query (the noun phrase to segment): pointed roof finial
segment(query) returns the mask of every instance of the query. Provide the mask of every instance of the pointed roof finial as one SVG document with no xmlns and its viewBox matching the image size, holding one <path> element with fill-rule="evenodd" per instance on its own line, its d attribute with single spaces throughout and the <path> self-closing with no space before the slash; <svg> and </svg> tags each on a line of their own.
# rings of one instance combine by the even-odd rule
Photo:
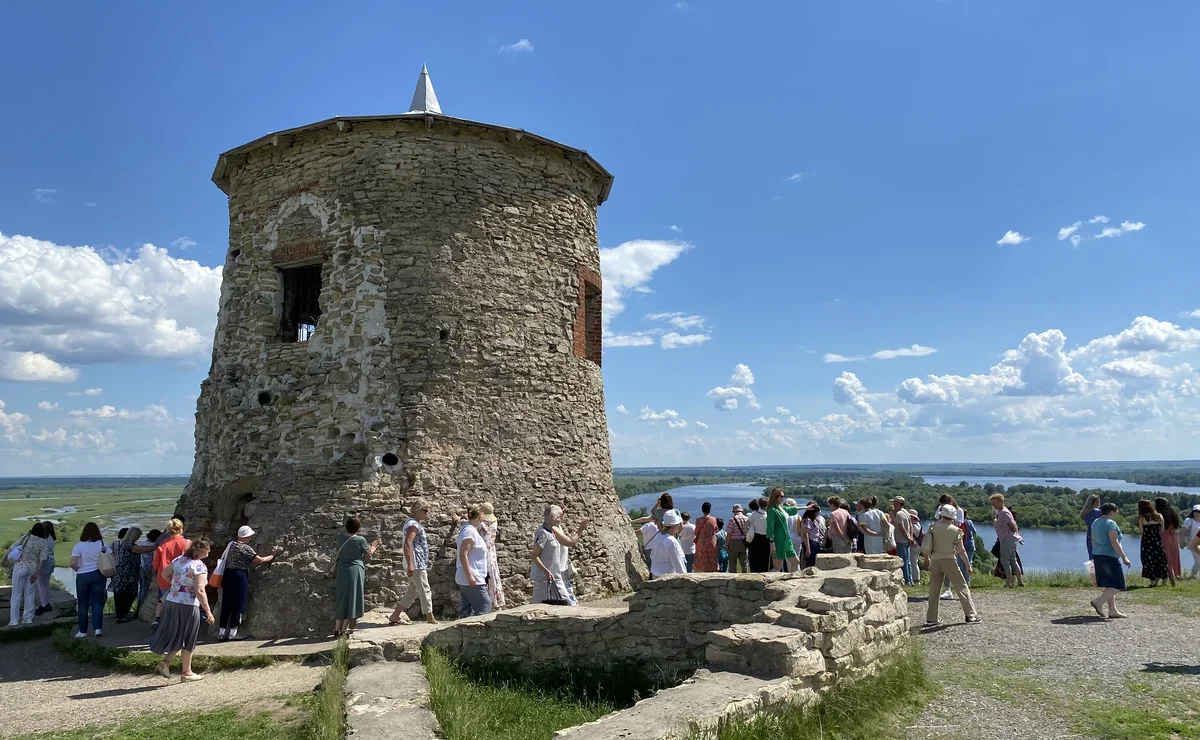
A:
<svg viewBox="0 0 1200 740">
<path fill-rule="evenodd" d="M 408 113 L 423 113 L 442 114 L 441 109 L 426 67 L 423 63 L 422 68 Z"/>
</svg>

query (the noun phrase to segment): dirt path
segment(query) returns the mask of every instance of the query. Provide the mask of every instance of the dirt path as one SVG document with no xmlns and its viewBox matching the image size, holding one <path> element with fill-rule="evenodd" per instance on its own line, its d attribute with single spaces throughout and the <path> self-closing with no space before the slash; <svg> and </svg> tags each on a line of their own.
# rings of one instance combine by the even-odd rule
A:
<svg viewBox="0 0 1200 740">
<path fill-rule="evenodd" d="M 1182 727 L 1195 729 L 1200 719 L 1194 700 L 1200 690 L 1200 598 L 1158 590 L 1141 589 L 1122 596 L 1121 607 L 1129 619 L 1101 620 L 1086 602 L 1097 593 L 1091 590 L 1040 590 L 986 591 L 974 594 L 985 623 L 965 626 L 958 601 L 941 601 L 941 627 L 921 634 L 927 669 L 944 686 L 944 695 L 932 702 L 908 734 L 910 738 L 968 738 L 972 739 L 1122 737 L 1169 738 Z M 910 618 L 915 626 L 924 622 L 927 601 L 910 599 Z"/>
<path fill-rule="evenodd" d="M 77 728 L 85 725 L 118 723 L 144 713 L 171 713 L 231 706 L 291 694 L 309 692 L 322 680 L 323 668 L 282 662 L 267 668 L 213 672 L 200 682 L 182 685 L 177 677 L 169 682 L 160 676 L 117 673 L 92 666 L 81 665 L 59 654 L 47 639 L 3 644 L 0 649 L 0 738 L 40 731 Z"/>
</svg>

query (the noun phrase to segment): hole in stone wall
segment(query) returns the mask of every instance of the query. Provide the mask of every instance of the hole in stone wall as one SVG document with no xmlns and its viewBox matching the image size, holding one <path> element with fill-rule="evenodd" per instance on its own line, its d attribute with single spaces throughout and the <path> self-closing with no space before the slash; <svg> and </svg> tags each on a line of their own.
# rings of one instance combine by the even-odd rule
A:
<svg viewBox="0 0 1200 740">
<path fill-rule="evenodd" d="M 236 261 L 240 255 L 241 251 L 237 249 L 230 251 L 230 256 L 232 260 Z"/>
<path fill-rule="evenodd" d="M 389 452 L 381 456 L 381 463 L 386 466 L 392 467 L 396 465 L 400 462 L 398 456 L 393 453 Z"/>
<path fill-rule="evenodd" d="M 316 328 L 321 314 L 320 299 L 322 264 L 280 269 L 283 292 L 283 297 L 279 338 L 286 342 L 306 342 L 312 335 Z"/>
<path fill-rule="evenodd" d="M 268 392 L 264 391 L 257 394 L 257 400 L 260 406 L 267 406 L 271 404 L 273 400 L 272 395 Z"/>
<path fill-rule="evenodd" d="M 448 341 L 450 334 L 450 329 L 441 329 L 439 332 L 439 339 L 442 341 Z"/>
</svg>

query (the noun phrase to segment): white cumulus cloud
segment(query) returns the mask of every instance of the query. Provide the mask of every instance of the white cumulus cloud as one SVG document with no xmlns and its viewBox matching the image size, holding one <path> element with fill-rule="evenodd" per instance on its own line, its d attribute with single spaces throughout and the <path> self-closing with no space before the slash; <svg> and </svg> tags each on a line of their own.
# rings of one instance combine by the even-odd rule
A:
<svg viewBox="0 0 1200 740">
<path fill-rule="evenodd" d="M 900 357 L 916 357 L 927 356 L 936 353 L 937 349 L 931 347 L 914 344 L 909 347 L 896 349 L 877 351 L 870 356 L 874 359 L 892 359 Z"/>
<path fill-rule="evenodd" d="M 837 363 L 856 362 L 865 360 L 866 358 L 862 356 L 850 356 L 833 353 L 826 353 L 822 359 L 823 363 Z"/>
<path fill-rule="evenodd" d="M 779 418 L 772 417 L 758 416 L 750 422 L 754 424 L 771 425 L 777 425 L 781 423 Z"/>
<path fill-rule="evenodd" d="M 1108 238 L 1120 236 L 1130 232 L 1139 231 L 1145 228 L 1145 224 L 1141 222 L 1134 222 L 1124 221 L 1119 226 L 1113 227 L 1106 227 L 1099 233 L 1094 236 L 1095 239 Z"/>
<path fill-rule="evenodd" d="M 675 410 L 670 409 L 666 409 L 661 412 L 657 412 L 647 406 L 641 409 L 639 417 L 639 421 L 650 421 L 673 420 L 678 419 L 679 415 Z"/>
<path fill-rule="evenodd" d="M 1070 225 L 1059 228 L 1057 239 L 1061 241 L 1069 239 L 1081 227 L 1082 223 L 1081 221 L 1077 221 Z"/>
<path fill-rule="evenodd" d="M 783 416 L 786 416 L 791 414 L 790 410 L 786 408 L 781 406 L 776 406 L 775 412 Z"/>
<path fill-rule="evenodd" d="M 1017 245 L 1027 241 L 1031 238 L 1026 236 L 1016 231 L 1008 230 L 996 243 L 1001 246 Z"/>
<path fill-rule="evenodd" d="M 42 401 L 37 404 L 37 408 L 40 410 L 55 410 L 59 408 L 59 404 L 55 402 Z"/>
<path fill-rule="evenodd" d="M 533 44 L 527 39 L 521 39 L 511 44 L 503 45 L 499 48 L 499 53 L 531 53 L 535 50 Z"/>
<path fill-rule="evenodd" d="M 665 350 L 674 349 L 679 347 L 696 346 L 702 344 L 712 338 L 707 334 L 695 334 L 681 335 L 675 332 L 670 332 L 665 334 L 661 337 L 660 344 L 661 348 Z"/>
<path fill-rule="evenodd" d="M 718 386 L 706 392 L 708 397 L 715 399 L 714 406 L 720 410 L 736 410 L 738 406 L 738 399 L 743 399 L 750 408 L 755 409 L 761 408 L 751 388 L 755 381 L 753 373 L 747 365 L 739 363 L 735 368 L 731 376 L 729 386 Z"/>
<path fill-rule="evenodd" d="M 708 424 L 698 421 L 693 424 L 698 428 L 703 430 L 707 430 L 709 428 Z"/>
<path fill-rule="evenodd" d="M 676 421 L 668 421 L 667 426 L 672 429 L 682 429 L 688 427 L 688 422 L 685 420 L 680 420 Z"/>
<path fill-rule="evenodd" d="M 165 250 L 146 243 L 132 258 L 98 251 L 90 247 L 63 246 L 25 236 L 0 236 L 0 345 L 11 352 L 36 354 L 57 363 L 127 362 L 150 359 L 174 359 L 202 355 L 211 349 L 221 278 L 221 268 L 207 268 L 194 261 L 174 258 Z M 52 375 L 57 373 L 40 360 L 33 361 Z M 63 380 L 74 370 L 56 374 Z"/>
<path fill-rule="evenodd" d="M 1109 218 L 1103 215 L 1097 215 L 1088 220 L 1088 224 L 1107 224 L 1110 220 Z"/>
<path fill-rule="evenodd" d="M 623 405 L 618 405 L 615 410 L 620 414 L 628 414 L 629 412 L 627 408 Z"/>
<path fill-rule="evenodd" d="M 8 413 L 4 412 L 5 402 L 0 399 L 0 438 L 10 443 L 16 443 L 25 436 L 25 426 L 32 420 L 29 416 L 19 412 Z"/>
<path fill-rule="evenodd" d="M 79 369 L 63 366 L 40 352 L 0 352 L 0 380 L 23 382 L 59 382 L 66 383 L 75 382 L 79 375 Z M 2 336 L 2 327 L 0 327 L 0 336 Z"/>
<path fill-rule="evenodd" d="M 600 250 L 601 271 L 604 282 L 604 289 L 602 294 L 604 342 L 608 346 L 649 346 L 657 343 L 660 330 L 619 333 L 610 330 L 611 323 L 624 311 L 629 293 L 651 292 L 649 284 L 655 271 L 673 261 L 691 247 L 687 243 L 676 241 L 648 240 L 631 240 L 613 248 Z"/>
</svg>

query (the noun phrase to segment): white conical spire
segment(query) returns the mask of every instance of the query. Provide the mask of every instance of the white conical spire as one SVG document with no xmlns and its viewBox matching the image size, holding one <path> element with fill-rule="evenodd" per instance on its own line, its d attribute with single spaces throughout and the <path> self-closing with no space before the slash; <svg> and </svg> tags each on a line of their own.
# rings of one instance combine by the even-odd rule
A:
<svg viewBox="0 0 1200 740">
<path fill-rule="evenodd" d="M 442 114 L 441 109 L 426 67 L 423 63 L 422 68 L 408 113 L 425 113 Z"/>
</svg>

